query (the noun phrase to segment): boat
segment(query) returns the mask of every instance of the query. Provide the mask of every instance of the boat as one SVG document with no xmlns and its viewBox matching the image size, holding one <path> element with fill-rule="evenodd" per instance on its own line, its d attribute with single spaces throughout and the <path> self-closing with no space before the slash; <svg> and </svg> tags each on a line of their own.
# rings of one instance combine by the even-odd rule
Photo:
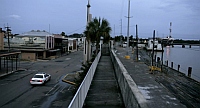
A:
<svg viewBox="0 0 200 108">
<path fill-rule="evenodd" d="M 162 42 L 164 46 L 169 46 L 173 44 L 174 38 L 170 37 L 172 36 L 167 36 L 166 38 L 162 38 Z"/>
<path fill-rule="evenodd" d="M 162 45 L 159 40 L 158 42 L 158 39 L 154 39 L 154 41 L 151 37 L 150 39 L 149 37 L 148 42 L 146 46 L 146 50 L 149 51 L 153 51 L 153 41 L 154 43 L 154 51 L 163 51 L 162 46 Z"/>
</svg>

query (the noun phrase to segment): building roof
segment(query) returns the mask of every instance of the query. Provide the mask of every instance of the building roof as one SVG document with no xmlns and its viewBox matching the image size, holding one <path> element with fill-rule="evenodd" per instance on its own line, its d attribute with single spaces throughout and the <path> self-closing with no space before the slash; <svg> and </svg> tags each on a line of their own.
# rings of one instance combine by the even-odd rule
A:
<svg viewBox="0 0 200 108">
<path fill-rule="evenodd" d="M 46 30 L 41 31 L 39 30 L 35 31 L 37 30 L 31 30 L 33 31 L 26 32 L 16 36 L 23 36 L 21 37 L 28 36 L 38 36 L 39 38 L 39 36 L 43 37 L 48 36 L 54 36 L 50 33 L 45 31 Z"/>
<path fill-rule="evenodd" d="M 59 34 L 53 34 L 54 36 L 54 38 L 61 38 L 62 40 L 63 36 Z"/>
</svg>

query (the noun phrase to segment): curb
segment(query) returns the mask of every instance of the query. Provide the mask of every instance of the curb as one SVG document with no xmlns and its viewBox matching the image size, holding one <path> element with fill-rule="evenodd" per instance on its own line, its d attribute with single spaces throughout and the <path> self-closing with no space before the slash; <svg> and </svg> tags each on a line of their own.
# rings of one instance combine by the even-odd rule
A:
<svg viewBox="0 0 200 108">
<path fill-rule="evenodd" d="M 9 72 L 2 74 L 0 74 L 0 77 L 5 77 L 3 76 L 9 75 L 15 72 L 21 71 L 25 71 L 27 69 L 20 69 L 18 70 L 17 70 Z"/>
<path fill-rule="evenodd" d="M 62 81 L 73 85 L 78 85 L 75 83 L 64 79 L 68 76 L 68 74 L 66 75 L 65 76 L 62 80 Z"/>
</svg>

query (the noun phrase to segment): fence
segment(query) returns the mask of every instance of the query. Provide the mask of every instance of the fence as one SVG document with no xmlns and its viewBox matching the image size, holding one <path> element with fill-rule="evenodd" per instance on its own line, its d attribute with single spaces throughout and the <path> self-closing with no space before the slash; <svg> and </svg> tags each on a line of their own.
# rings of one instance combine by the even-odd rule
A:
<svg viewBox="0 0 200 108">
<path fill-rule="evenodd" d="M 78 89 L 75 95 L 70 103 L 71 104 L 67 107 L 70 108 L 82 108 L 83 105 L 88 92 L 90 86 L 95 72 L 97 66 L 101 56 L 101 52 L 100 54 L 99 52 L 92 64 L 85 77 Z"/>
</svg>

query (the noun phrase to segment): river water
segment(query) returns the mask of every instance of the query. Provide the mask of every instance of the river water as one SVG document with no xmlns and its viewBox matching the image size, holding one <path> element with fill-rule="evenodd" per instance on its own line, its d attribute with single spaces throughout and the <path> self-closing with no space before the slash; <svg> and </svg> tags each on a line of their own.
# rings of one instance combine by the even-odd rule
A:
<svg viewBox="0 0 200 108">
<path fill-rule="evenodd" d="M 192 46 L 190 49 L 189 46 L 185 46 L 185 48 L 181 48 L 183 47 L 180 45 L 176 45 L 173 47 L 170 46 L 164 47 L 163 58 L 164 63 L 163 61 L 164 65 L 168 59 L 168 66 L 172 67 L 171 66 L 171 62 L 173 62 L 173 68 L 177 70 L 178 69 L 178 65 L 180 65 L 180 72 L 185 73 L 187 76 L 188 74 L 188 67 L 192 67 L 192 73 L 191 78 L 196 79 L 194 80 L 200 81 L 200 46 Z M 157 57 L 161 57 L 162 53 L 163 52 L 159 52 L 155 53 Z"/>
</svg>

